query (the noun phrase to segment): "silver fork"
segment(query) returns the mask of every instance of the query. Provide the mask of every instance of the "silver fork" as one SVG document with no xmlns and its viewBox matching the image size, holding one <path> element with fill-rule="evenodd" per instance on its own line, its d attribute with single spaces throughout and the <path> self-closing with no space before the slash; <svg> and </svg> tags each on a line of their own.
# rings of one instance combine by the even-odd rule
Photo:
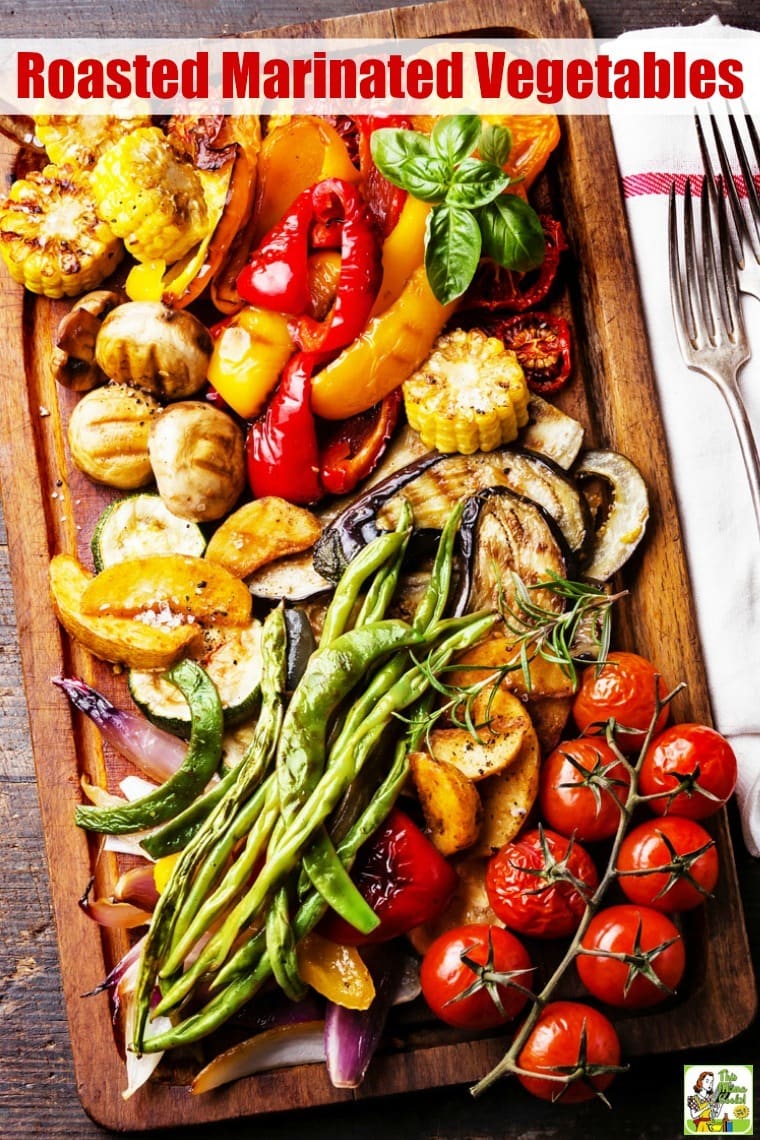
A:
<svg viewBox="0 0 760 1140">
<path fill-rule="evenodd" d="M 730 234 L 737 266 L 740 291 L 760 299 L 760 199 L 756 187 L 753 169 L 735 116 L 729 115 L 728 122 L 744 185 L 744 195 L 740 196 L 726 145 L 715 116 L 711 112 L 709 119 L 721 173 L 721 187 L 726 189 L 735 231 Z M 713 183 L 714 173 L 709 151 L 699 116 L 694 116 L 705 175 Z M 746 132 L 754 154 L 755 170 L 760 169 L 760 140 L 752 118 L 746 112 L 743 116 Z"/>
<path fill-rule="evenodd" d="M 700 212 L 701 232 L 701 250 L 698 256 L 690 179 L 686 181 L 683 214 L 683 242 L 679 235 L 675 187 L 671 185 L 669 211 L 669 256 L 671 295 L 676 333 L 682 356 L 689 369 L 700 372 L 714 382 L 724 399 L 732 416 L 749 482 L 757 526 L 760 533 L 760 461 L 747 415 L 737 383 L 738 372 L 750 357 L 751 353 L 739 305 L 736 271 L 729 241 L 727 212 L 724 197 L 717 193 L 714 182 L 707 176 L 703 183 Z"/>
</svg>

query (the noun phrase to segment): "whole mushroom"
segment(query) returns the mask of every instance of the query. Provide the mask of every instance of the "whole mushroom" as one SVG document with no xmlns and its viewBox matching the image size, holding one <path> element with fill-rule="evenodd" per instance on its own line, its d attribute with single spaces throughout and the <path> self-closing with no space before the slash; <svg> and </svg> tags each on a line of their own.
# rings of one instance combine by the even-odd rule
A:
<svg viewBox="0 0 760 1140">
<path fill-rule="evenodd" d="M 51 358 L 51 364 L 54 377 L 61 385 L 75 391 L 88 391 L 106 382 L 106 376 L 95 361 L 95 345 L 103 320 L 125 299 L 118 292 L 107 290 L 96 290 L 79 299 L 72 308 L 61 320 L 56 331 L 55 344 Z"/>
<path fill-rule="evenodd" d="M 171 405 L 152 423 L 148 445 L 150 460 L 159 493 L 167 508 L 176 516 L 200 522 L 218 519 L 230 511 L 242 493 L 245 483 L 244 441 L 242 431 L 229 415 L 201 401 L 183 401 Z"/>
<path fill-rule="evenodd" d="M 202 322 L 185 310 L 174 310 L 160 302 L 144 301 L 130 301 L 113 310 L 103 322 L 97 337 L 95 352 L 97 364 L 110 379 L 144 389 L 162 400 L 180 400 L 196 394 L 205 382 L 213 345 L 210 334 Z"/>
</svg>

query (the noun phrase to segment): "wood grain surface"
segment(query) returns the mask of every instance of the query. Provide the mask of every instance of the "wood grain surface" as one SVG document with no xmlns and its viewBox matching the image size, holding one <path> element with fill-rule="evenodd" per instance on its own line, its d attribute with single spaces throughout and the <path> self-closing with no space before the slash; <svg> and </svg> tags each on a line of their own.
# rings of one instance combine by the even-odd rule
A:
<svg viewBox="0 0 760 1140">
<path fill-rule="evenodd" d="M 34 615 L 21 609 L 15 613 L 9 586 L 5 531 L 0 531 L 0 840 L 2 903 L 0 930 L 0 1137 L 95 1136 L 103 1132 L 84 1117 L 76 1093 L 63 1006 L 29 740 L 29 727 L 20 679 L 17 627 L 23 632 Z M 419 1093 L 368 1104 L 337 1105 L 309 1112 L 308 1135 L 373 1137 L 392 1131 L 401 1137 L 607 1136 L 612 1127 L 623 1137 L 680 1135 L 682 1062 L 751 1063 L 760 1053 L 754 1028 L 737 1042 L 694 1055 L 638 1062 L 631 1074 L 616 1084 L 614 1119 L 598 1104 L 562 1112 L 531 1100 L 512 1085 L 503 1086 L 474 1103 L 463 1088 Z M 64 15 L 50 4 L 28 3 L 23 10 L 4 13 L 3 34 L 186 34 L 189 23 L 198 34 L 233 33 L 254 27 L 341 14 L 349 7 L 317 2 L 306 9 L 280 3 L 264 12 L 231 1 L 209 6 L 169 3 L 158 11 L 140 3 L 115 15 L 109 3 L 68 4 Z M 588 4 L 596 33 L 605 36 L 630 27 L 697 19 L 717 10 L 725 20 L 745 26 L 759 26 L 754 4 L 627 5 L 624 12 L 612 13 L 604 3 Z M 739 851 L 739 865 L 753 946 L 760 946 L 760 918 L 756 901 L 760 884 L 757 866 Z M 304 1116 L 285 1114 L 268 1119 L 257 1131 L 271 1137 L 302 1136 L 306 1123 Z M 402 34 L 429 34 L 423 11 L 412 8 L 396 21 Z M 207 1125 L 162 1133 L 179 1137 L 238 1135 L 226 1126 Z M 36 504 L 32 489 L 16 521 L 27 521 Z M 727 962 L 725 1005 L 729 1022 L 732 1001 L 730 966 Z M 101 1084 L 96 1057 L 86 1079 L 96 1091 Z M 602 419 L 610 426 L 618 422 L 619 408 L 606 408 Z M 583 285 L 604 297 L 604 282 L 588 279 Z M 75 948 L 78 934 L 72 929 L 65 936 Z M 11 440 L 0 439 L 6 462 Z M 37 570 L 38 574 L 47 554 L 39 550 Z M 25 554 L 34 564 L 35 550 Z"/>
</svg>

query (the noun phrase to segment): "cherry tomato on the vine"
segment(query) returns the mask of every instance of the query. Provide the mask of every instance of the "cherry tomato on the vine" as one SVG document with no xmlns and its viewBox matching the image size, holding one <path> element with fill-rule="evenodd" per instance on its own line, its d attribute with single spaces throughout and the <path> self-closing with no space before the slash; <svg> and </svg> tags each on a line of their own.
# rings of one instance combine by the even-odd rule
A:
<svg viewBox="0 0 760 1140">
<path fill-rule="evenodd" d="M 614 1069 L 620 1065 L 620 1045 L 614 1026 L 602 1013 L 592 1007 L 578 1002 L 558 1001 L 546 1005 L 518 1057 L 518 1068 L 537 1074 L 528 1076 L 518 1073 L 519 1082 L 537 1098 L 567 1104 L 574 1104 L 591 1099 L 610 1085 L 615 1075 L 614 1071 L 598 1071 L 597 1067 Z"/>
<path fill-rule="evenodd" d="M 489 901 L 498 918 L 511 928 L 526 935 L 541 938 L 556 938 L 569 936 L 578 928 L 586 903 L 598 885 L 598 874 L 590 855 L 577 843 L 549 829 L 538 829 L 524 832 L 515 840 L 504 845 L 490 860 L 486 872 L 486 889 Z"/>
<path fill-rule="evenodd" d="M 648 802 L 649 808 L 658 814 L 673 814 L 696 819 L 706 818 L 718 811 L 734 792 L 737 778 L 737 766 L 736 757 L 730 743 L 720 734 L 708 726 L 690 723 L 682 723 L 668 728 L 653 740 L 644 757 L 639 774 L 639 792 L 647 796 L 665 793 Z"/>
<path fill-rule="evenodd" d="M 514 935 L 500 927 L 486 924 L 469 924 L 444 932 L 431 944 L 422 961 L 420 979 L 423 995 L 429 1007 L 438 1018 L 453 1026 L 477 1030 L 495 1027 L 515 1017 L 528 1002 L 532 973 L 531 959 L 525 947 Z"/>
<path fill-rule="evenodd" d="M 711 893 L 718 879 L 719 863 L 715 842 L 700 824 L 690 819 L 676 816 L 667 816 L 642 823 L 628 834 L 621 844 L 617 861 L 618 881 L 623 891 L 631 902 L 653 907 L 661 911 L 685 911 L 701 905 Z"/>
<path fill-rule="evenodd" d="M 580 687 L 573 704 L 573 716 L 580 731 L 585 733 L 593 725 L 602 725 L 612 718 L 624 729 L 635 730 L 630 732 L 618 731 L 614 736 L 622 752 L 634 752 L 640 749 L 655 712 L 655 690 L 661 700 L 668 694 L 668 686 L 653 663 L 637 654 L 625 651 L 609 652 L 603 666 L 591 665 L 584 672 Z M 657 722 L 657 732 L 667 723 L 668 712 L 667 707 L 662 709 Z"/>
<path fill-rule="evenodd" d="M 581 941 L 581 948 L 588 953 L 579 953 L 575 960 L 577 971 L 582 981 L 591 994 L 606 1003 L 623 1008 L 645 1008 L 666 1000 L 680 983 L 685 967 L 685 953 L 682 937 L 672 921 L 664 914 L 650 907 L 627 905 L 616 905 L 601 910 L 593 917 Z"/>
<path fill-rule="evenodd" d="M 542 817 L 555 830 L 566 836 L 573 835 L 584 843 L 607 839 L 616 833 L 621 816 L 621 805 L 625 804 L 631 781 L 630 772 L 603 738 L 588 737 L 560 743 L 544 762 L 541 768 L 539 798 Z"/>
</svg>

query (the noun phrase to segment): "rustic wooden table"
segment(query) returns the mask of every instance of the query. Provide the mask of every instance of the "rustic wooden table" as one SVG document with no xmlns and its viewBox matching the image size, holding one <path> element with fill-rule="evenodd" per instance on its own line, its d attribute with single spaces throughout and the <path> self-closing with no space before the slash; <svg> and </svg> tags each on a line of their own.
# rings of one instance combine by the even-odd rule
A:
<svg viewBox="0 0 760 1140">
<path fill-rule="evenodd" d="M 52 922 L 16 631 L 26 615 L 15 611 L 8 570 L 7 538 L 0 514 L 0 927 L 0 1136 L 12 1140 L 63 1137 L 78 1140 L 107 1134 L 84 1115 L 77 1098 L 60 987 L 55 932 Z M 621 1140 L 681 1136 L 683 1063 L 727 1064 L 760 1062 L 760 1036 L 755 1025 L 740 1038 L 696 1056 L 683 1055 L 640 1062 L 614 1086 L 614 1115 L 597 1102 L 577 1109 L 552 1108 L 530 1099 L 515 1085 L 502 1085 L 475 1103 L 463 1087 L 311 1112 L 308 1116 L 284 1114 L 236 1129 L 224 1125 L 161 1134 L 191 1140 L 257 1132 L 270 1138 L 300 1137 L 307 1126 L 312 1140 L 349 1136 L 362 1140 L 389 1133 L 401 1140 L 416 1138 L 579 1137 L 607 1137 L 613 1129 Z M 265 8 L 238 0 L 173 0 L 160 6 L 140 0 L 117 10 L 108 0 L 69 0 L 63 8 L 49 0 L 27 0 L 23 7 L 2 6 L 2 30 L 5 37 L 100 35 L 165 35 L 234 33 L 379 7 L 377 0 L 274 0 Z M 682 22 L 692 24 L 714 13 L 735 26 L 760 29 L 760 14 L 755 0 L 635 0 L 614 7 L 603 0 L 587 0 L 596 36 L 605 37 L 635 28 Z M 748 858 L 737 842 L 737 857 L 756 969 L 760 970 L 760 864 Z"/>
</svg>

